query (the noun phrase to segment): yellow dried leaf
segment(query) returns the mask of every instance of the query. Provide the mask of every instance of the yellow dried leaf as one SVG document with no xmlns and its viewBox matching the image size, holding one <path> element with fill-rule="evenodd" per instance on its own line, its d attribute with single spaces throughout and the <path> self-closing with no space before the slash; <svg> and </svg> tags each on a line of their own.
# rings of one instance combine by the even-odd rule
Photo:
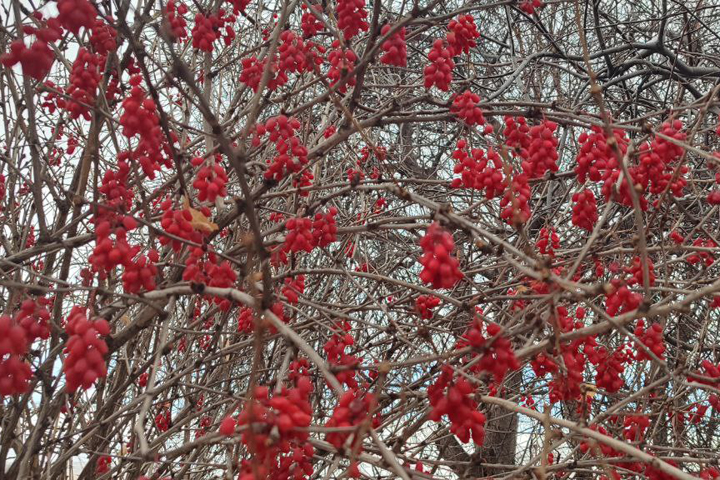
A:
<svg viewBox="0 0 720 480">
<path fill-rule="evenodd" d="M 184 196 L 183 200 L 184 208 L 190 211 L 192 218 L 190 222 L 193 228 L 200 231 L 203 231 L 207 233 L 211 233 L 219 229 L 218 225 L 211 221 L 201 212 L 191 207 L 190 206 L 188 198 Z"/>
</svg>

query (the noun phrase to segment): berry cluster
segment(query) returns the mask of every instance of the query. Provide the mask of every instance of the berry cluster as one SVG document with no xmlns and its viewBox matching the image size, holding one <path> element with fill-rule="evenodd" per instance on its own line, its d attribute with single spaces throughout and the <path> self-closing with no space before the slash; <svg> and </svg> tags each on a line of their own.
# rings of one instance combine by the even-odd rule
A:
<svg viewBox="0 0 720 480">
<path fill-rule="evenodd" d="M 104 378 L 107 373 L 104 357 L 108 352 L 108 346 L 102 338 L 110 334 L 110 326 L 103 318 L 92 321 L 88 320 L 84 308 L 74 306 L 67 320 L 65 329 L 69 337 L 64 351 L 67 355 L 63 364 L 63 370 L 66 376 L 67 390 L 72 393 L 81 387 L 87 391 L 98 378 Z"/>
<path fill-rule="evenodd" d="M 426 234 L 420 241 L 420 245 L 423 250 L 423 254 L 419 261 L 424 267 L 420 275 L 420 279 L 425 283 L 430 284 L 435 288 L 451 288 L 460 280 L 464 277 L 463 273 L 459 270 L 459 262 L 452 254 L 455 248 L 455 245 L 451 233 L 444 229 L 435 221 L 427 230 Z"/>
<path fill-rule="evenodd" d="M 421 295 L 416 298 L 415 303 L 415 311 L 420 315 L 422 319 L 430 319 L 433 317 L 433 313 L 432 309 L 436 307 L 440 304 L 440 298 L 430 295 Z"/>
<path fill-rule="evenodd" d="M 355 343 L 353 336 L 350 334 L 351 328 L 350 324 L 346 321 L 336 322 L 336 331 L 326 343 L 323 348 L 327 356 L 329 364 L 339 370 L 335 374 L 337 380 L 352 389 L 358 389 L 358 383 L 356 377 L 355 368 L 361 363 L 362 359 L 346 352 L 346 349 L 352 347 Z"/>
<path fill-rule="evenodd" d="M 485 151 L 479 148 L 473 148 L 468 156 L 465 148 L 468 143 L 464 140 L 459 140 L 456 148 L 453 152 L 453 158 L 457 162 L 452 172 L 460 174 L 460 178 L 455 178 L 452 182 L 452 188 L 469 188 L 485 191 L 485 198 L 490 199 L 502 194 L 507 186 L 503 173 L 501 157 L 494 150 L 490 149 L 485 157 Z"/>
<path fill-rule="evenodd" d="M 162 246 L 170 244 L 174 252 L 179 252 L 183 246 L 183 240 L 199 244 L 203 243 L 203 233 L 195 229 L 193 225 L 193 214 L 189 208 L 185 208 L 178 210 L 173 209 L 173 201 L 169 198 L 161 203 L 160 207 L 163 212 L 160 224 L 164 231 L 175 238 L 163 235 L 158 238 Z"/>
<path fill-rule="evenodd" d="M 511 148 L 514 154 L 523 158 L 527 158 L 528 154 L 527 151 L 530 145 L 531 141 L 529 134 L 530 128 L 527 124 L 527 120 L 521 116 L 516 118 L 507 115 L 504 119 L 505 127 L 503 131 L 503 135 L 505 139 L 505 145 Z"/>
<path fill-rule="evenodd" d="M 530 142 L 527 148 L 527 157 L 523 157 L 522 167 L 523 171 L 531 178 L 537 178 L 541 177 L 548 171 L 553 172 L 557 172 L 559 167 L 556 163 L 559 157 L 557 152 L 558 140 L 554 133 L 557 127 L 556 123 L 544 119 L 543 122 L 530 128 L 529 131 Z"/>
<path fill-rule="evenodd" d="M 336 16 L 338 29 L 342 31 L 346 41 L 350 40 L 361 31 L 367 31 L 370 25 L 366 22 L 367 12 L 365 9 L 365 0 L 337 0 Z"/>
<path fill-rule="evenodd" d="M 123 128 L 122 133 L 128 139 L 138 136 L 140 137 L 137 147 L 129 156 L 139 162 L 145 174 L 151 179 L 155 179 L 155 172 L 160 170 L 160 165 L 172 166 L 169 158 L 164 158 L 163 152 L 169 149 L 162 131 L 156 105 L 152 99 L 147 97 L 146 93 L 140 85 L 142 81 L 142 76 L 136 75 L 130 78 L 131 91 L 129 96 L 122 101 L 124 112 L 120 118 L 120 123 Z"/>
<path fill-rule="evenodd" d="M 714 258 L 711 252 L 703 250 L 694 253 L 687 257 L 687 262 L 693 265 L 700 263 L 702 261 L 707 268 L 714 264 Z M 694 241 L 693 242 L 692 246 L 709 249 L 713 249 L 717 247 L 716 243 L 711 238 L 699 238 Z"/>
<path fill-rule="evenodd" d="M 493 323 L 486 323 L 487 338 L 482 334 L 483 321 L 477 315 L 463 336 L 463 341 L 458 344 L 458 347 L 462 347 L 466 343 L 472 347 L 478 349 L 482 352 L 479 361 L 473 365 L 472 371 L 479 372 L 486 372 L 492 375 L 495 382 L 500 384 L 508 372 L 514 371 L 520 368 L 520 364 L 514 353 L 510 341 L 501 334 L 501 327 Z"/>
<path fill-rule="evenodd" d="M 636 292 L 631 291 L 625 283 L 620 279 L 616 278 L 611 280 L 610 289 L 610 293 L 607 294 L 605 303 L 608 315 L 613 316 L 630 312 L 638 308 L 642 300 L 642 295 Z"/>
<path fill-rule="evenodd" d="M 643 285 L 644 277 L 643 272 L 642 259 L 638 256 L 633 259 L 632 265 L 625 268 L 625 272 L 631 276 L 627 281 L 627 285 Z M 649 258 L 647 258 L 648 276 L 648 282 L 650 286 L 655 286 L 656 277 L 654 271 L 654 262 Z"/>
<path fill-rule="evenodd" d="M 544 2 L 541 0 L 521 0 L 520 5 L 520 9 L 529 15 L 533 15 L 537 9 L 541 8 L 545 6 Z"/>
<path fill-rule="evenodd" d="M 345 392 L 341 397 L 337 406 L 325 426 L 334 428 L 343 427 L 356 427 L 363 423 L 372 413 L 371 411 L 376 403 L 374 395 L 368 392 L 363 393 L 356 389 L 352 389 Z M 347 448 L 359 454 L 362 450 L 362 437 L 358 435 L 359 431 L 349 432 L 345 428 L 345 431 L 333 431 L 326 434 L 326 440 L 338 450 L 343 451 Z M 352 439 L 349 443 L 350 438 L 352 434 Z"/>
<path fill-rule="evenodd" d="M 222 37 L 221 29 L 225 26 L 225 35 L 224 40 L 226 45 L 229 45 L 235 37 L 235 33 L 232 29 L 230 24 L 235 21 L 234 15 L 230 14 L 226 16 L 224 9 L 219 9 L 216 14 L 206 16 L 202 13 L 198 12 L 195 17 L 195 24 L 191 32 L 192 42 L 193 48 L 206 52 L 212 52 L 214 48 L 214 42 Z"/>
<path fill-rule="evenodd" d="M 337 226 L 335 217 L 338 212 L 337 208 L 331 207 L 327 213 L 316 213 L 312 226 L 313 244 L 320 247 L 324 247 L 336 241 L 337 241 Z"/>
<path fill-rule="evenodd" d="M 645 322 L 641 319 L 634 330 L 634 334 L 642 344 L 654 354 L 658 358 L 663 359 L 665 350 L 662 325 L 658 323 L 653 323 L 647 328 L 645 328 Z M 646 360 L 650 360 L 651 358 L 642 347 L 637 346 L 635 357 L 638 361 Z"/>
<path fill-rule="evenodd" d="M 660 137 L 656 137 L 650 144 L 643 144 L 640 149 L 640 158 L 637 170 L 637 181 L 647 188 L 654 194 L 661 194 L 668 188 L 676 198 L 683 195 L 682 191 L 687 182 L 682 175 L 688 171 L 688 167 L 683 165 L 679 167 L 679 175 L 675 175 L 675 169 L 672 165 L 684 155 L 683 148 Z M 663 123 L 659 132 L 678 141 L 685 141 L 687 135 L 681 131 L 683 127 L 682 121 L 677 120 Z"/>
<path fill-rule="evenodd" d="M 401 67 L 407 66 L 407 49 L 405 37 L 406 35 L 406 31 L 405 27 L 402 27 L 390 37 L 382 43 L 381 47 L 384 53 L 380 58 L 381 63 Z M 391 29 L 393 25 L 387 24 L 382 27 L 381 34 L 386 35 Z"/>
<path fill-rule="evenodd" d="M 357 55 L 349 48 L 343 48 L 339 41 L 335 40 L 332 44 L 332 49 L 329 53 L 328 58 L 330 65 L 327 76 L 330 81 L 330 86 L 334 86 L 338 84 L 337 90 L 341 93 L 345 93 L 348 86 L 354 87 L 356 83 L 356 79 L 354 74 L 347 76 L 354 70 L 357 59 Z M 341 82 L 342 78 L 346 80 Z"/>
<path fill-rule="evenodd" d="M 177 4 L 175 0 L 169 0 L 165 8 L 165 13 L 169 28 L 169 35 L 173 42 L 177 42 L 182 40 L 188 36 L 187 29 L 187 23 L 183 16 L 189 11 L 186 5 L 182 3 Z"/>
<path fill-rule="evenodd" d="M 529 202 L 531 195 L 531 189 L 528 174 L 521 173 L 514 176 L 501 201 L 500 205 L 502 209 L 501 216 L 505 221 L 512 225 L 524 224 L 530 218 L 531 212 Z"/>
<path fill-rule="evenodd" d="M 205 162 L 201 157 L 196 157 L 192 159 L 192 165 L 196 167 L 202 165 L 196 174 L 196 178 L 193 183 L 193 187 L 198 190 L 198 201 L 216 203 L 216 200 L 224 198 L 227 194 L 226 185 L 228 181 L 228 177 L 223 167 L 216 161 Z"/>
<path fill-rule="evenodd" d="M 299 300 L 299 294 L 304 293 L 305 287 L 305 275 L 299 275 L 295 278 L 289 277 L 285 278 L 284 285 L 282 288 L 282 294 L 290 304 L 297 304 Z"/>
<path fill-rule="evenodd" d="M 310 8 L 304 3 L 300 6 L 304 11 L 301 18 L 301 28 L 303 32 L 303 36 L 306 38 L 311 38 L 324 30 L 324 25 L 318 18 L 316 15 L 321 15 L 323 11 L 321 4 L 310 5 Z"/>
<path fill-rule="evenodd" d="M 556 232 L 555 228 L 551 227 L 549 228 L 543 227 L 539 233 L 538 239 L 536 243 L 536 247 L 540 253 L 540 254 L 549 256 L 551 258 L 555 258 L 555 250 L 560 247 L 559 237 Z"/>
<path fill-rule="evenodd" d="M 618 168 L 616 155 L 612 146 L 603 129 L 598 126 L 593 126 L 590 132 L 584 132 L 580 134 L 578 140 L 581 146 L 576 159 L 577 165 L 575 168 L 575 172 L 580 183 L 585 183 L 588 178 L 593 182 L 597 182 L 606 179 L 609 171 L 614 170 Z M 627 150 L 628 142 L 624 131 L 617 129 L 613 131 L 612 140 L 617 146 L 621 155 L 624 156 Z"/>
<path fill-rule="evenodd" d="M 256 474 L 262 474 L 262 478 L 291 478 L 302 479 L 309 478 L 313 474 L 312 458 L 315 451 L 308 441 L 309 435 L 307 430 L 312 420 L 312 410 L 309 400 L 313 387 L 307 372 L 307 364 L 305 360 L 298 360 L 290 365 L 290 377 L 293 381 L 293 387 L 285 387 L 271 396 L 268 388 L 264 386 L 255 387 L 252 397 L 245 405 L 235 423 L 231 417 L 226 417 L 220 426 L 222 435 L 231 436 L 235 429 L 234 423 L 244 428 L 241 437 L 242 443 L 251 455 L 253 460 L 243 461 L 240 479 L 254 479 Z M 282 475 L 292 470 L 293 474 L 286 476 Z"/>
<path fill-rule="evenodd" d="M 461 94 L 456 95 L 450 108 L 450 112 L 461 120 L 466 124 L 470 126 L 475 125 L 485 125 L 485 119 L 482 112 L 483 111 L 479 108 L 480 96 L 468 90 L 467 90 Z M 492 133 L 492 125 L 487 125 L 485 129 L 485 133 Z"/>
<path fill-rule="evenodd" d="M 253 141 L 253 146 L 259 146 L 261 137 L 268 134 L 270 142 L 274 143 L 278 155 L 268 162 L 270 165 L 263 176 L 267 179 L 279 182 L 290 173 L 299 173 L 308 161 L 308 150 L 294 133 L 300 128 L 300 122 L 294 117 L 289 118 L 284 115 L 269 118 L 265 124 L 258 123 Z"/>
<path fill-rule="evenodd" d="M 448 26 L 449 32 L 446 37 L 446 39 L 452 51 L 454 57 L 463 53 L 468 54 L 469 50 L 477 45 L 476 40 L 480 35 L 477 29 L 473 16 L 469 15 L 461 15 L 449 22 Z"/>
<path fill-rule="evenodd" d="M 572 197 L 573 204 L 572 209 L 572 221 L 573 225 L 591 232 L 598 220 L 597 203 L 594 193 L 589 189 L 585 189 L 581 191 L 574 193 Z"/>
<path fill-rule="evenodd" d="M 478 405 L 472 398 L 474 387 L 462 376 L 454 377 L 452 368 L 444 364 L 440 375 L 434 384 L 428 387 L 427 394 L 432 408 L 429 417 L 431 421 L 439 422 L 443 416 L 447 416 L 451 423 L 450 430 L 455 435 L 464 443 L 468 443 L 471 438 L 476 445 L 480 446 L 484 443 L 486 418 L 484 414 L 477 410 Z"/>
<path fill-rule="evenodd" d="M 211 250 L 205 251 L 202 248 L 196 247 L 190 250 L 184 271 L 182 276 L 183 280 L 218 288 L 228 288 L 233 287 L 237 279 L 237 274 L 228 260 L 221 261 L 220 263 L 216 253 Z M 222 311 L 227 311 L 231 306 L 230 301 L 222 297 L 213 297 L 213 302 L 217 304 Z M 206 260 L 202 259 L 206 256 Z"/>
<path fill-rule="evenodd" d="M 105 61 L 105 57 L 94 54 L 85 49 L 81 49 L 72 67 L 70 74 L 70 83 L 66 89 L 66 92 L 70 99 L 67 103 L 67 109 L 73 119 L 75 119 L 81 116 L 86 120 L 90 120 L 90 109 L 94 106 L 97 88 L 100 82 Z"/>
<path fill-rule="evenodd" d="M 87 0 L 58 0 L 57 4 L 58 14 L 57 18 L 61 26 L 67 30 L 77 35 L 81 28 L 90 29 L 95 23 L 97 16 L 97 12 L 94 6 Z"/>
<path fill-rule="evenodd" d="M 624 364 L 628 359 L 623 350 L 621 348 L 610 353 L 605 347 L 601 347 L 595 351 L 596 357 L 590 361 L 596 365 L 596 373 L 595 382 L 597 387 L 605 389 L 608 393 L 614 393 L 620 390 L 625 384 L 624 380 L 622 376 L 624 371 Z"/>
<path fill-rule="evenodd" d="M 424 85 L 426 89 L 430 89 L 433 85 L 443 91 L 448 91 L 452 80 L 452 71 L 455 66 L 453 59 L 453 52 L 447 42 L 443 39 L 436 39 L 428 55 L 429 62 L 431 63 L 424 68 Z"/>
</svg>

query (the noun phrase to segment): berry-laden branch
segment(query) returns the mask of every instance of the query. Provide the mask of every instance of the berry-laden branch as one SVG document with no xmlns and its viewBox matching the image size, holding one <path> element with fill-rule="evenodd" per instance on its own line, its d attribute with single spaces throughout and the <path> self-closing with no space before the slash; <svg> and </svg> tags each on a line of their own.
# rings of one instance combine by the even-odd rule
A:
<svg viewBox="0 0 720 480">
<path fill-rule="evenodd" d="M 476 478 L 720 479 L 717 430 L 720 411 L 720 246 L 720 110 L 714 52 L 720 49 L 720 8 L 711 2 L 694 8 L 673 2 L 451 1 L 386 2 L 361 0 L 102 2 L 90 0 L 55 0 L 43 6 L 13 2 L 0 17 L 0 377 L 0 478 L 308 480 L 318 478 L 472 479 Z"/>
</svg>

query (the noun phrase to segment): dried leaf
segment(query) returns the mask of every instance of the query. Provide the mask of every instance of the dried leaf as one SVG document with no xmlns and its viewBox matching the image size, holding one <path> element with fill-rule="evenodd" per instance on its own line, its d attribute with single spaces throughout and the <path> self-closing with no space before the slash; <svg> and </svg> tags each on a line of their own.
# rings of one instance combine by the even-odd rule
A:
<svg viewBox="0 0 720 480">
<path fill-rule="evenodd" d="M 194 229 L 208 233 L 211 233 L 219 229 L 218 225 L 211 221 L 201 212 L 191 207 L 190 206 L 188 198 L 184 197 L 183 201 L 185 209 L 189 210 L 192 216 L 190 223 Z"/>
</svg>

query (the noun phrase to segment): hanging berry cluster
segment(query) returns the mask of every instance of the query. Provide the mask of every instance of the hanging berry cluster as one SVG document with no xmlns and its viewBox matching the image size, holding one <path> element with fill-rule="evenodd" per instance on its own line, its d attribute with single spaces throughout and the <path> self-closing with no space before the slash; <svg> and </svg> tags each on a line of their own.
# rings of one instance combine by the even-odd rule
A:
<svg viewBox="0 0 720 480">
<path fill-rule="evenodd" d="M 433 288 L 451 288 L 464 277 L 463 273 L 459 270 L 459 262 L 452 254 L 455 248 L 455 245 L 451 233 L 441 227 L 438 222 L 433 222 L 420 242 L 423 253 L 419 261 L 423 267 L 420 278 L 425 284 L 431 284 Z"/>
<path fill-rule="evenodd" d="M 293 387 L 284 387 L 272 394 L 266 386 L 256 386 L 252 396 L 247 402 L 235 422 L 232 417 L 227 417 L 221 422 L 220 431 L 223 435 L 229 436 L 234 434 L 236 425 L 243 428 L 241 440 L 251 457 L 249 460 L 243 460 L 239 479 L 254 479 L 258 473 L 264 478 L 286 478 L 307 479 L 313 474 L 312 458 L 315 451 L 309 441 L 308 428 L 312 418 L 312 409 L 309 401 L 313 388 L 308 372 L 308 362 L 302 359 L 291 363 L 289 370 L 289 378 L 293 383 Z"/>
<path fill-rule="evenodd" d="M 0 397 L 26 393 L 30 387 L 28 383 L 32 376 L 32 371 L 30 365 L 25 359 L 34 341 L 49 339 L 50 331 L 48 323 L 50 318 L 48 308 L 52 301 L 43 297 L 35 299 L 28 298 L 22 302 L 20 308 L 14 316 L 6 315 L 0 315 Z"/>
<path fill-rule="evenodd" d="M 79 388 L 86 390 L 92 386 L 97 379 L 106 377 L 107 369 L 104 358 L 108 351 L 107 343 L 102 339 L 110 333 L 109 324 L 104 319 L 88 320 L 85 308 L 74 306 L 67 320 L 65 329 L 69 337 L 64 350 L 67 355 L 62 367 L 66 377 L 67 392 L 74 392 Z"/>
<path fill-rule="evenodd" d="M 268 160 L 269 166 L 264 175 L 266 179 L 280 182 L 289 174 L 298 174 L 308 161 L 307 150 L 295 133 L 300 127 L 300 122 L 294 117 L 289 118 L 284 115 L 269 118 L 265 124 L 259 123 L 256 128 L 256 132 L 253 141 L 253 145 L 260 146 L 262 136 L 268 135 L 270 142 L 274 143 L 277 154 L 272 160 Z"/>
<path fill-rule="evenodd" d="M 338 28 L 342 31 L 346 42 L 351 40 L 355 36 L 362 31 L 363 32 L 369 30 L 369 25 L 365 19 L 367 18 L 367 12 L 365 9 L 365 0 L 337 0 L 337 4 L 336 15 Z"/>
<path fill-rule="evenodd" d="M 484 191 L 486 199 L 492 199 L 504 192 L 507 185 L 503 172 L 501 157 L 491 148 L 487 153 L 483 150 L 478 148 L 472 148 L 469 156 L 466 150 L 467 140 L 460 139 L 453 154 L 453 159 L 457 162 L 454 168 L 454 174 L 460 174 L 460 178 L 453 179 L 452 188 L 466 188 Z"/>
<path fill-rule="evenodd" d="M 431 319 L 433 316 L 433 312 L 432 310 L 440 304 L 440 298 L 430 295 L 421 295 L 416 298 L 415 303 L 415 311 L 420 315 L 422 319 Z"/>
<path fill-rule="evenodd" d="M 385 41 L 383 42 L 381 47 L 384 53 L 380 58 L 380 60 L 383 64 L 401 67 L 405 67 L 407 64 L 407 48 L 405 39 L 406 33 L 405 27 L 402 27 Z M 387 24 L 382 27 L 381 34 L 386 35 L 391 29 L 393 25 Z"/>
<path fill-rule="evenodd" d="M 478 406 L 472 397 L 474 389 L 467 379 L 459 375 L 455 376 L 450 366 L 444 365 L 438 378 L 435 383 L 428 387 L 428 397 L 432 408 L 428 418 L 433 421 L 438 422 L 446 415 L 451 422 L 450 431 L 459 438 L 461 442 L 468 443 L 471 439 L 477 446 L 482 446 L 485 438 L 485 426 L 486 418 L 484 414 L 477 410 Z"/>
<path fill-rule="evenodd" d="M 493 129 L 491 125 L 487 125 L 481 109 L 479 108 L 480 96 L 468 90 L 460 94 L 456 95 L 450 108 L 450 112 L 469 126 L 478 125 L 482 126 L 485 125 L 484 133 L 488 134 L 492 133 Z"/>
</svg>

